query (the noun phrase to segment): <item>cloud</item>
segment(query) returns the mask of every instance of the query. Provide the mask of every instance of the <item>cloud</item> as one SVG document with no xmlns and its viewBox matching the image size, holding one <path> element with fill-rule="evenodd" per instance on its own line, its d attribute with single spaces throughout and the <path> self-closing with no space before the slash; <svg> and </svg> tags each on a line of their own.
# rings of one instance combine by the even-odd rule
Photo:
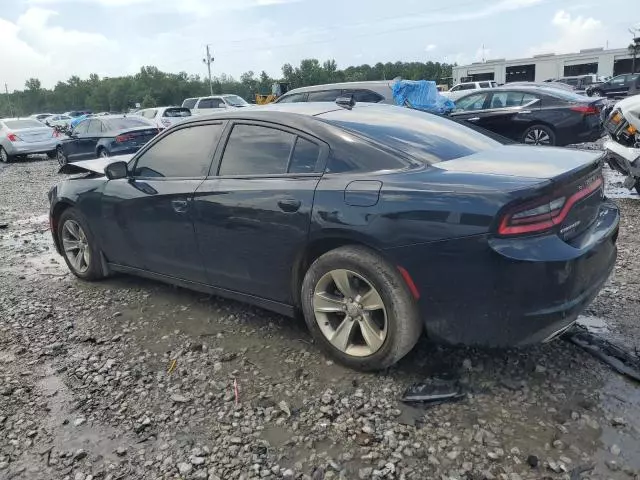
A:
<svg viewBox="0 0 640 480">
<path fill-rule="evenodd" d="M 434 44 L 429 44 L 425 47 L 425 51 L 427 52 L 431 52 L 435 50 L 436 50 L 437 46 Z"/>
<path fill-rule="evenodd" d="M 65 29 L 50 23 L 57 15 L 57 11 L 32 6 L 13 23 L 0 18 L 0 65 L 10 65 L 11 68 L 3 69 L 3 80 L 7 82 L 12 89 L 22 89 L 25 79 L 31 77 L 39 78 L 45 87 L 52 86 L 57 80 L 75 75 L 87 75 L 92 72 L 99 72 L 104 68 L 116 66 L 101 58 L 110 58 L 117 49 L 117 45 L 100 34 L 71 29 Z"/>
<path fill-rule="evenodd" d="M 565 53 L 576 52 L 581 49 L 604 46 L 607 39 L 607 31 L 602 22 L 592 17 L 574 16 L 565 10 L 558 10 L 555 14 L 551 22 L 554 27 L 558 31 L 558 35 L 556 39 L 531 48 L 529 52 L 532 55 L 544 53 Z"/>
</svg>

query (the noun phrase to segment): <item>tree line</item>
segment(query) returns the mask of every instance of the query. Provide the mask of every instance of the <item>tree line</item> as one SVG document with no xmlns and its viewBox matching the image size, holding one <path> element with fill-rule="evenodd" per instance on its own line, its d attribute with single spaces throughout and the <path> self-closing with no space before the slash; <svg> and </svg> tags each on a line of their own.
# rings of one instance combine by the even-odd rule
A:
<svg viewBox="0 0 640 480">
<path fill-rule="evenodd" d="M 143 107 L 180 105 L 185 98 L 209 95 L 209 79 L 183 72 L 177 73 L 163 72 L 153 66 L 145 66 L 135 75 L 101 78 L 96 74 L 91 74 L 87 80 L 74 75 L 65 82 L 60 81 L 51 89 L 43 88 L 39 79 L 31 78 L 25 82 L 24 90 L 0 95 L 0 117 L 23 116 L 40 112 L 50 112 L 55 113 L 73 110 L 89 109 L 93 111 L 125 112 L 139 103 Z M 242 74 L 239 79 L 223 74 L 213 79 L 213 94 L 229 93 L 240 95 L 251 103 L 257 94 L 269 94 L 274 80 L 288 82 L 290 88 L 328 83 L 391 79 L 398 77 L 410 80 L 428 79 L 444 84 L 452 75 L 452 65 L 436 62 L 392 62 L 369 65 L 351 66 L 341 70 L 333 59 L 322 63 L 316 59 L 304 59 L 297 68 L 288 63 L 282 66 L 282 79 L 273 79 L 264 70 L 260 74 L 250 71 Z"/>
</svg>

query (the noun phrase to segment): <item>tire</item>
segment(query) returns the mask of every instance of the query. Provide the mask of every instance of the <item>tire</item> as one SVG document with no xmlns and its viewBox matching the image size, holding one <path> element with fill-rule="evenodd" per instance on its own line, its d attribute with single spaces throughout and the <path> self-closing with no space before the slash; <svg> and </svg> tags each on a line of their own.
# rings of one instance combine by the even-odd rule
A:
<svg viewBox="0 0 640 480">
<path fill-rule="evenodd" d="M 51 159 L 56 159 L 57 157 L 57 152 L 58 151 L 54 150 L 46 153 L 48 158 Z"/>
<path fill-rule="evenodd" d="M 544 125 L 533 125 L 524 132 L 521 139 L 522 143 L 529 145 L 535 145 L 554 146 L 556 143 L 556 137 L 554 131 L 550 128 Z"/>
<path fill-rule="evenodd" d="M 98 150 L 97 154 L 98 158 L 107 158 L 110 156 L 108 150 L 107 152 L 106 148 L 101 147 L 103 148 L 98 149 Z"/>
<path fill-rule="evenodd" d="M 372 250 L 358 246 L 344 246 L 328 252 L 316 259 L 305 274 L 301 291 L 301 302 L 306 324 L 314 338 L 330 356 L 346 366 L 363 371 L 379 370 L 391 366 L 408 353 L 419 340 L 422 329 L 422 324 L 418 312 L 417 304 L 398 269 Z M 350 303 L 345 292 L 355 295 Z M 318 310 L 322 307 L 330 309 L 324 312 Z M 346 334 L 336 336 L 339 330 Z M 342 284 L 342 289 L 338 288 L 338 283 Z"/>
<path fill-rule="evenodd" d="M 74 275 L 81 279 L 89 281 L 98 280 L 105 277 L 102 271 L 101 258 L 101 253 L 83 215 L 75 208 L 71 207 L 64 211 L 58 220 L 57 235 L 64 259 L 68 267 Z M 75 243 L 78 248 L 73 248 Z"/>
<path fill-rule="evenodd" d="M 5 163 L 9 163 L 12 161 L 12 157 L 8 154 L 4 148 L 0 146 L 0 162 Z"/>
<path fill-rule="evenodd" d="M 65 166 L 68 162 L 68 158 L 64 152 L 64 150 L 61 145 L 56 148 L 56 157 L 58 162 L 60 166 Z"/>
<path fill-rule="evenodd" d="M 599 89 L 593 89 L 590 96 L 599 97 L 603 97 L 605 96 L 603 91 Z"/>
<path fill-rule="evenodd" d="M 637 194 L 640 195 L 640 180 L 638 180 L 635 185 L 634 188 Z"/>
</svg>

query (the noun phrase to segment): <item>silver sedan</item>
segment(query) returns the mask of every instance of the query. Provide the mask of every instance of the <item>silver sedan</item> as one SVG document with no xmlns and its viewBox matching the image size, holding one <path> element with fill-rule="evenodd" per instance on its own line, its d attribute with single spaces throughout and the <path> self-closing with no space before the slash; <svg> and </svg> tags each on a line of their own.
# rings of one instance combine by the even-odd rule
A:
<svg viewBox="0 0 640 480">
<path fill-rule="evenodd" d="M 56 149 L 59 144 L 61 139 L 59 135 L 55 130 L 34 119 L 26 118 L 21 119 L 13 118 L 7 119 L 0 119 L 0 161 L 7 163 L 13 160 L 16 156 L 45 153 L 51 158 L 55 158 L 56 153 Z"/>
</svg>

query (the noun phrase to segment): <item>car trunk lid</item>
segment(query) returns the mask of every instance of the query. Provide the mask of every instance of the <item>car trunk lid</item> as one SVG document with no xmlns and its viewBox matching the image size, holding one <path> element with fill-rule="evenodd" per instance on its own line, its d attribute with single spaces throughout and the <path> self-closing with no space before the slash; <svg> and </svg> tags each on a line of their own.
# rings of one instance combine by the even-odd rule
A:
<svg viewBox="0 0 640 480">
<path fill-rule="evenodd" d="M 51 139 L 53 136 L 53 131 L 51 128 L 42 126 L 44 127 L 39 127 L 26 129 L 14 130 L 13 133 L 20 140 L 26 143 L 32 143 L 39 142 Z"/>
</svg>

